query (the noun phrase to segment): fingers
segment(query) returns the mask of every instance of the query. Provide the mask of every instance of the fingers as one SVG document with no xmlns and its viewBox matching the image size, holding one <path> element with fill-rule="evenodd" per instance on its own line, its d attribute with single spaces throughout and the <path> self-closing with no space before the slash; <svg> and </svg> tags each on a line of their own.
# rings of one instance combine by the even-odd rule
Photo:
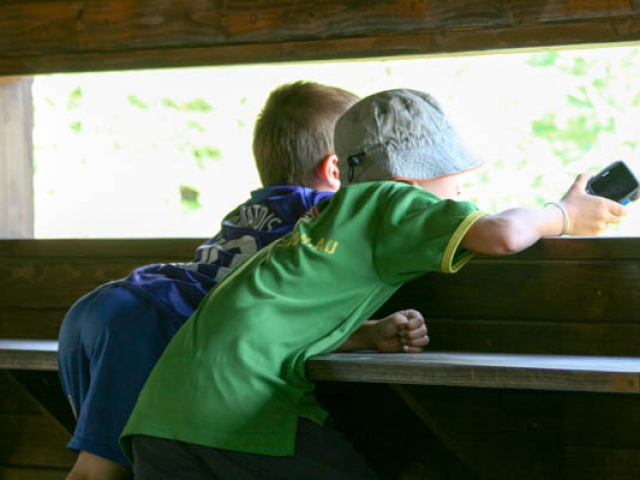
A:
<svg viewBox="0 0 640 480">
<path fill-rule="evenodd" d="M 428 332 L 426 325 L 422 325 L 414 329 L 404 329 L 400 331 L 400 336 L 408 341 L 419 339 L 427 336 Z"/>
<path fill-rule="evenodd" d="M 412 329 L 417 328 L 425 323 L 423 315 L 418 311 L 413 309 L 410 309 L 399 312 L 406 320 L 406 327 Z"/>
<path fill-rule="evenodd" d="M 606 224 L 616 224 L 620 222 L 627 213 L 626 209 L 620 204 L 615 204 L 621 208 L 614 208 L 607 212 L 605 220 Z"/>
<path fill-rule="evenodd" d="M 599 235 L 611 224 L 618 224 L 626 214 L 626 208 L 622 205 L 614 201 L 601 197 L 589 194 L 586 191 L 587 184 L 591 176 L 586 174 L 580 174 L 576 178 L 573 184 L 562 199 L 570 218 L 570 235 Z"/>
<path fill-rule="evenodd" d="M 400 311 L 390 315 L 378 323 L 378 327 L 380 331 L 380 335 L 388 337 L 399 335 L 404 331 L 412 331 L 425 324 L 422 314 L 416 310 L 410 309 L 408 310 Z"/>
<path fill-rule="evenodd" d="M 584 213 L 580 220 L 586 225 L 582 227 L 589 233 L 601 234 L 610 224 L 618 224 L 627 213 L 626 208 L 622 205 L 616 202 L 600 197 L 595 197 L 591 196 L 595 206 L 591 206 L 592 217 L 591 220 L 591 224 L 589 224 L 589 218 L 587 213 Z M 592 231 L 593 232 L 588 232 L 590 226 Z"/>
<path fill-rule="evenodd" d="M 429 343 L 428 331 L 422 314 L 416 310 L 410 309 L 397 312 L 383 319 L 376 322 L 376 326 L 374 331 L 375 343 L 378 350 L 389 353 L 395 352 L 416 353 L 422 352 Z"/>
<path fill-rule="evenodd" d="M 428 330 L 423 317 L 421 313 L 415 310 L 408 310 L 403 313 L 407 320 L 406 324 L 402 325 L 399 335 L 403 351 L 409 353 L 417 353 L 422 352 L 429 343 Z"/>
<path fill-rule="evenodd" d="M 412 348 L 415 347 L 422 348 L 427 346 L 430 341 L 426 327 L 421 328 L 416 330 L 411 331 L 407 331 L 401 332 L 400 339 L 400 343 L 405 347 Z M 406 351 L 405 348 L 402 349 Z"/>
</svg>

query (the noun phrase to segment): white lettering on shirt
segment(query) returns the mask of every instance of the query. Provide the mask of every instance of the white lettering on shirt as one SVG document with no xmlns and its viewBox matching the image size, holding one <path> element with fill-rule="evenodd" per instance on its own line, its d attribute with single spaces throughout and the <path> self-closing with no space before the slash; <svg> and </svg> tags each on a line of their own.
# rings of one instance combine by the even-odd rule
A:
<svg viewBox="0 0 640 480">
<path fill-rule="evenodd" d="M 282 224 L 284 222 L 265 206 L 256 204 L 257 205 L 251 205 L 241 208 L 240 215 L 240 222 L 241 226 L 258 230 L 263 230 L 270 231 Z"/>
</svg>

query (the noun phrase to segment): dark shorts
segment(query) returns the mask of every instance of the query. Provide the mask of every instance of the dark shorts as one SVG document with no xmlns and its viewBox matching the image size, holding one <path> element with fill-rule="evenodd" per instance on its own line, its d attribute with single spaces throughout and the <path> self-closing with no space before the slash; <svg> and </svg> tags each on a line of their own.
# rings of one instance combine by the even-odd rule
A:
<svg viewBox="0 0 640 480">
<path fill-rule="evenodd" d="M 367 464 L 364 458 L 328 420 L 323 428 L 311 421 L 300 419 L 298 426 L 295 455 L 287 457 L 260 455 L 216 449 L 177 441 L 145 436 L 132 436 L 132 445 L 134 460 L 134 477 L 138 480 L 159 480 L 178 479 L 201 480 L 374 480 L 379 478 Z"/>
<path fill-rule="evenodd" d="M 58 361 L 62 388 L 74 411 L 78 422 L 68 446 L 72 450 L 85 451 L 124 465 L 130 465 L 119 446 L 118 439 L 134 406 L 140 391 L 154 365 L 182 323 L 157 306 L 145 296 L 137 293 L 117 282 L 102 286 L 78 300 L 67 313 L 60 330 Z"/>
</svg>

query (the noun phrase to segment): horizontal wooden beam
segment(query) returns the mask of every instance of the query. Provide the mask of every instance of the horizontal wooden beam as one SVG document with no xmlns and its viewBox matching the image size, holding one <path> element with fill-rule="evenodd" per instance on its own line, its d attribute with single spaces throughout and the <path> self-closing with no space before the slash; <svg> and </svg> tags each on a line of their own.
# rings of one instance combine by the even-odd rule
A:
<svg viewBox="0 0 640 480">
<path fill-rule="evenodd" d="M 556 355 L 447 353 L 395 354 L 366 353 L 336 353 L 313 357 L 307 361 L 307 375 L 313 381 L 331 381 L 398 384 L 411 385 L 472 387 L 618 393 L 640 394 L 640 358 L 624 357 L 600 357 Z"/>
<path fill-rule="evenodd" d="M 58 371 L 57 356 L 58 342 L 53 340 L 22 340 L 0 339 L 0 369 L 21 370 Z"/>
<path fill-rule="evenodd" d="M 0 239 L 0 258 L 4 262 L 11 259 L 30 259 L 53 260 L 81 258 L 117 258 L 122 259 L 133 258 L 143 261 L 187 261 L 192 258 L 196 248 L 208 239 L 204 237 L 170 238 L 112 238 L 80 239 Z M 486 264 L 525 264 L 533 264 L 555 262 L 561 263 L 587 261 L 607 263 L 613 261 L 627 260 L 631 262 L 640 261 L 640 239 L 636 237 L 550 237 L 544 238 L 524 251 L 507 257 L 476 255 L 471 262 Z"/>
<path fill-rule="evenodd" d="M 208 239 L 192 237 L 190 238 L 150 238 L 84 239 L 0 239 L 0 259 L 4 260 L 15 259 L 33 259 L 59 261 L 63 259 L 82 259 L 88 257 L 94 259 L 127 259 L 132 258 L 139 262 L 146 262 L 153 263 L 160 262 L 179 261 L 183 262 L 191 260 L 197 247 Z"/>
<path fill-rule="evenodd" d="M 524 252 L 508 257 L 476 257 L 456 275 L 430 275 L 405 284 L 374 317 L 381 318 L 393 312 L 411 307 L 423 311 L 432 333 L 430 351 L 563 354 L 621 356 L 636 356 L 640 335 L 636 306 L 640 303 L 637 265 L 640 258 L 640 238 L 599 237 L 595 238 L 546 238 Z M 65 313 L 75 300 L 100 284 L 126 276 L 136 267 L 153 263 L 190 261 L 196 248 L 204 239 L 60 239 L 0 240 L 0 338 L 55 339 Z"/>
<path fill-rule="evenodd" d="M 39 0 L 0 3 L 0 75 L 24 75 L 42 73 L 197 66 L 421 55 L 483 51 L 487 50 L 628 42 L 640 41 L 640 5 L 629 1 L 553 0 L 542 2 L 515 0 L 507 2 L 472 1 L 463 3 L 440 0 L 407 2 L 323 0 L 312 2 L 258 0 L 250 2 L 205 2 L 198 0 L 89 0 L 83 1 Z"/>
<path fill-rule="evenodd" d="M 602 357 L 555 355 L 448 353 L 388 354 L 363 352 L 359 353 L 337 353 L 312 357 L 307 363 L 307 374 L 311 380 L 415 385 L 572 391 L 640 394 L 640 358 L 624 357 Z M 0 339 L 0 368 L 20 370 L 57 370 L 57 341 Z"/>
</svg>

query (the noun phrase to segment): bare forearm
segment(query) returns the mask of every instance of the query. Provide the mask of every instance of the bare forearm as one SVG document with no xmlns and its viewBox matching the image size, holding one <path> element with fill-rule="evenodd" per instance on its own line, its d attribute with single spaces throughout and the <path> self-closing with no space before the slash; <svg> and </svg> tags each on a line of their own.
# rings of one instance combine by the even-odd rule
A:
<svg viewBox="0 0 640 480">
<path fill-rule="evenodd" d="M 478 219 L 465 235 L 461 243 L 463 247 L 478 253 L 501 255 L 518 252 L 528 247 L 544 236 L 567 234 L 572 235 L 599 235 L 610 223 L 618 223 L 627 212 L 622 205 L 607 199 L 587 194 L 585 189 L 589 176 L 580 173 L 568 191 L 558 203 L 550 204 L 543 208 L 517 208 L 504 211 L 495 215 L 489 215 Z"/>
<path fill-rule="evenodd" d="M 377 348 L 373 340 L 372 331 L 376 322 L 375 320 L 368 320 L 357 330 L 341 345 L 334 352 L 344 352 L 373 349 Z"/>
<path fill-rule="evenodd" d="M 498 214 L 484 217 L 478 220 L 470 229 L 462 243 L 465 248 L 479 253 L 499 255 L 514 253 L 522 250 L 528 247 L 544 236 L 559 235 L 563 232 L 564 222 L 561 210 L 552 206 L 545 208 L 516 208 L 504 211 Z"/>
</svg>

